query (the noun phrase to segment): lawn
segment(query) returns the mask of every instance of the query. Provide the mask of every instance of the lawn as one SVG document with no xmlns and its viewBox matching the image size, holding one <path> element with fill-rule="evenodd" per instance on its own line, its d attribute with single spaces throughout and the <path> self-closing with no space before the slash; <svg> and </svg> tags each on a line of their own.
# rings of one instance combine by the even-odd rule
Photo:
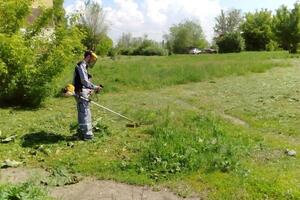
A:
<svg viewBox="0 0 300 200">
<path fill-rule="evenodd" d="M 104 57 L 92 71 L 94 82 L 101 82 L 106 88 L 97 101 L 142 123 L 141 127 L 133 129 L 125 126 L 126 122 L 93 106 L 92 110 L 95 126 L 99 129 L 93 142 L 74 141 L 70 136 L 75 132 L 72 128 L 76 122 L 76 109 L 74 99 L 53 97 L 48 99 L 41 108 L 35 110 L 14 108 L 0 108 L 0 128 L 2 136 L 17 135 L 17 139 L 12 143 L 0 144 L 0 160 L 11 159 L 24 162 L 26 167 L 37 167 L 66 170 L 70 173 L 79 173 L 85 176 L 92 176 L 102 179 L 110 179 L 131 184 L 167 187 L 179 195 L 188 196 L 195 194 L 205 199 L 300 199 L 300 162 L 298 157 L 290 157 L 285 154 L 285 149 L 292 149 L 299 153 L 300 135 L 299 87 L 300 79 L 299 61 L 284 52 L 266 53 L 248 53 L 221 55 L 181 56 L 159 57 L 122 57 L 112 60 Z M 58 78 L 54 84 L 57 89 L 71 81 L 73 67 L 69 66 L 62 77 Z"/>
</svg>

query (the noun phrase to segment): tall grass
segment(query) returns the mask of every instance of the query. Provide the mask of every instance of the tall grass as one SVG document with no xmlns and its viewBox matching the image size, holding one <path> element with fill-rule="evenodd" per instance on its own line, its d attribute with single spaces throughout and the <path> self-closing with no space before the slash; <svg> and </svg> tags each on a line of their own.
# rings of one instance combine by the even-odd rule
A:
<svg viewBox="0 0 300 200">
<path fill-rule="evenodd" d="M 201 169 L 207 172 L 219 171 L 225 173 L 237 169 L 239 164 L 239 156 L 244 153 L 246 149 L 251 148 L 244 142 L 242 142 L 242 137 L 237 137 L 227 131 L 219 121 L 211 116 L 197 115 L 194 114 L 184 119 L 182 122 L 169 122 L 167 118 L 163 123 L 153 126 L 149 131 L 152 137 L 152 138 L 144 147 L 139 159 L 136 164 L 138 172 L 147 174 L 153 180 L 167 179 L 176 174 L 184 174 L 197 171 Z"/>
<path fill-rule="evenodd" d="M 242 75 L 253 72 L 255 73 L 264 72 L 269 69 L 275 67 L 285 67 L 290 65 L 288 60 L 289 54 L 286 52 L 244 52 L 246 53 L 235 54 L 213 55 L 200 55 L 196 56 L 188 55 L 181 55 L 162 57 L 145 57 L 141 56 L 129 57 L 121 57 L 115 61 L 108 58 L 104 58 L 100 59 L 92 71 L 94 77 L 92 82 L 105 84 L 105 92 L 120 91 L 125 91 L 135 89 L 142 90 L 160 88 L 167 86 L 207 80 L 215 78 L 236 75 Z M 70 66 L 65 72 L 58 82 L 61 87 L 71 81 L 73 73 L 74 66 Z"/>
</svg>

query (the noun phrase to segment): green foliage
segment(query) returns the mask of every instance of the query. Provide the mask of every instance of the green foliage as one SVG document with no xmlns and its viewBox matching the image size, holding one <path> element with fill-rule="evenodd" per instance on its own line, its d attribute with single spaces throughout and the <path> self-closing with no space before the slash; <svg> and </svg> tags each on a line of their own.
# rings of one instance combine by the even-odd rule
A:
<svg viewBox="0 0 300 200">
<path fill-rule="evenodd" d="M 31 183 L 24 183 L 24 184 L 13 186 L 4 186 L 6 185 L 0 186 L 0 199 L 3 200 L 42 200 L 40 199 L 51 200 L 43 190 L 42 188 L 36 186 Z"/>
<path fill-rule="evenodd" d="M 55 3 L 53 9 L 44 10 L 34 24 L 27 28 L 24 34 L 19 33 L 19 30 L 14 29 L 9 34 L 5 33 L 0 33 L 0 73 L 2 90 L 0 92 L 0 100 L 1 104 L 28 106 L 39 106 L 44 99 L 52 93 L 51 89 L 54 88 L 51 84 L 53 79 L 59 75 L 67 65 L 71 63 L 77 55 L 83 49 L 80 43 L 81 35 L 78 29 L 71 27 L 66 27 L 63 20 L 59 21 L 65 16 L 57 16 L 52 13 L 64 13 L 62 12 L 56 12 L 62 5 Z M 44 27 L 47 27 L 53 16 L 56 20 L 56 24 L 54 32 L 51 36 L 43 36 Z M 0 24 L 7 19 L 5 18 L 0 18 Z M 18 10 L 18 5 L 13 8 Z M 24 18 L 18 18 L 21 22 Z M 11 16 L 13 18 L 20 16 Z M 18 11 L 14 14 L 18 15 Z"/>
<path fill-rule="evenodd" d="M 271 42 L 273 36 L 272 29 L 272 12 L 267 10 L 260 10 L 262 11 L 257 11 L 254 13 L 247 13 L 245 18 L 246 18 L 245 22 L 242 24 L 241 28 L 243 32 L 243 37 L 245 41 L 246 50 L 251 51 L 259 51 L 266 50 L 266 46 Z"/>
<path fill-rule="evenodd" d="M 201 26 L 198 22 L 187 20 L 186 21 L 177 25 L 173 25 L 170 29 L 169 31 L 170 31 L 169 35 L 165 35 L 169 48 L 169 52 L 180 54 L 188 53 L 189 48 L 194 47 L 201 48 L 205 48 L 208 44 L 206 40 Z"/>
<path fill-rule="evenodd" d="M 290 52 L 293 53 L 297 53 L 299 42 L 300 44 L 300 3 L 296 3 L 295 2 L 294 7 L 291 12 L 290 18 L 291 36 L 291 45 Z"/>
<path fill-rule="evenodd" d="M 221 14 L 217 17 L 216 18 L 216 23 L 214 28 L 214 32 L 215 32 L 217 36 L 223 35 L 227 33 L 231 33 L 240 31 L 240 25 L 243 21 L 243 18 L 241 10 L 233 9 L 226 12 L 226 13 L 222 10 L 221 9 Z"/>
<path fill-rule="evenodd" d="M 152 179 L 162 179 L 178 173 L 183 173 L 196 171 L 202 168 L 206 169 L 208 171 L 213 171 L 218 170 L 222 172 L 229 172 L 237 167 L 237 153 L 238 143 L 237 139 L 232 140 L 228 134 L 216 121 L 204 116 L 196 116 L 191 119 L 186 121 L 182 124 L 178 123 L 171 125 L 167 122 L 153 128 L 150 131 L 151 136 L 153 137 L 149 143 L 144 149 L 141 157 L 140 164 L 137 165 L 140 172 L 146 172 Z"/>
<path fill-rule="evenodd" d="M 28 27 L 27 27 L 25 35 L 25 37 L 27 40 L 30 39 L 35 36 L 39 34 L 45 26 L 46 25 L 50 25 L 52 21 L 53 11 L 53 9 L 45 9 L 42 14 L 35 20 L 33 24 Z"/>
<path fill-rule="evenodd" d="M 75 184 L 79 182 L 80 180 L 81 179 L 77 176 L 69 172 L 67 169 L 63 168 L 54 168 L 56 169 L 52 169 L 48 170 L 50 174 L 49 176 L 44 177 L 41 181 L 42 184 L 48 186 L 55 186 L 57 187 L 62 186 Z"/>
<path fill-rule="evenodd" d="M 286 6 L 282 6 L 277 10 L 276 11 L 276 15 L 274 16 L 273 25 L 273 31 L 276 37 L 279 42 L 280 46 L 285 50 L 289 50 L 290 48 L 290 41 L 291 37 L 290 32 L 290 12 Z"/>
<path fill-rule="evenodd" d="M 112 49 L 113 47 L 113 43 L 112 39 L 107 36 L 108 35 L 103 35 L 101 38 L 100 43 L 97 45 L 96 50 L 96 54 L 102 56 L 107 56 Z"/>
<path fill-rule="evenodd" d="M 162 56 L 167 55 L 167 50 L 163 49 L 160 44 L 154 41 L 147 38 L 147 36 L 135 38 L 132 38 L 130 34 L 123 34 L 118 43 L 118 47 L 120 55 L 136 55 L 155 56 L 153 55 Z"/>
<path fill-rule="evenodd" d="M 105 21 L 106 21 L 105 14 L 100 4 L 94 1 L 88 1 L 90 0 L 86 1 L 85 2 L 85 6 L 82 10 L 75 14 L 79 16 L 79 18 L 76 23 L 80 30 L 85 33 L 85 37 L 82 40 L 82 42 L 87 49 L 95 51 L 99 50 L 97 46 L 100 44 L 100 46 L 101 46 L 103 41 L 108 42 L 107 40 L 108 38 L 106 33 L 107 31 L 108 26 Z M 101 54 L 103 50 L 103 45 L 100 49 Z M 111 45 L 106 43 L 105 43 L 104 45 Z M 106 48 L 105 51 L 107 51 Z"/>
<path fill-rule="evenodd" d="M 273 31 L 277 39 L 279 44 L 283 49 L 288 50 L 292 53 L 296 53 L 298 48 L 298 45 L 300 41 L 300 3 L 296 3 L 295 2 L 293 10 L 289 10 L 286 6 L 282 6 L 276 11 L 276 15 L 274 16 Z"/>
<path fill-rule="evenodd" d="M 241 52 L 244 48 L 244 40 L 241 35 L 241 34 L 237 32 L 232 32 L 234 33 L 227 33 L 223 35 L 222 35 L 216 39 L 216 43 L 218 47 L 219 51 L 219 53 L 226 53 Z"/>
<path fill-rule="evenodd" d="M 9 34 L 9 35 L 18 32 L 22 26 L 25 20 L 25 17 L 29 14 L 31 6 L 32 0 L 6 0 L 0 2 L 0 33 Z"/>
<path fill-rule="evenodd" d="M 279 46 L 277 42 L 273 40 L 271 40 L 266 46 L 266 50 L 269 51 L 275 51 L 279 49 Z"/>
<path fill-rule="evenodd" d="M 64 2 L 64 0 L 53 0 L 53 21 L 56 28 L 58 27 L 65 26 L 67 25 L 67 21 L 65 17 L 65 11 L 63 6 Z"/>
</svg>

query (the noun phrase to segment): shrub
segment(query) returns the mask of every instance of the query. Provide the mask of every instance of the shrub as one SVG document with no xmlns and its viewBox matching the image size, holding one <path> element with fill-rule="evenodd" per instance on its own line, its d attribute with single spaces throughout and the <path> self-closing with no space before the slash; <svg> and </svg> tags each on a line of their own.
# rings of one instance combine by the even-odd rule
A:
<svg viewBox="0 0 300 200">
<path fill-rule="evenodd" d="M 102 36 L 99 44 L 97 45 L 96 50 L 97 55 L 103 56 L 107 56 L 113 47 L 113 42 L 108 36 L 104 35 L 105 36 Z"/>
<path fill-rule="evenodd" d="M 38 107 L 44 99 L 52 93 L 52 80 L 61 73 L 66 66 L 74 60 L 78 53 L 82 51 L 81 38 L 81 33 L 78 29 L 71 27 L 66 27 L 63 22 L 59 22 L 55 21 L 56 25 L 53 35 L 49 38 L 42 37 L 43 26 L 48 26 L 48 20 L 44 20 L 46 15 L 51 20 L 57 8 L 56 7 L 57 0 L 51 12 L 48 10 L 41 15 L 32 26 L 28 27 L 23 35 L 18 29 L 14 29 L 10 33 L 2 32 L 0 30 L 0 76 L 1 80 L 0 101 L 1 104 L 28 106 Z M 6 9 L 18 9 L 15 7 L 9 7 Z M 42 27 L 41 21 L 44 23 Z"/>
<path fill-rule="evenodd" d="M 271 40 L 266 46 L 266 50 L 269 51 L 275 51 L 279 49 L 279 44 L 275 41 Z"/>
<path fill-rule="evenodd" d="M 241 35 L 241 34 L 236 32 L 234 33 L 227 33 L 223 35 L 218 38 L 217 39 L 216 43 L 219 49 L 219 53 L 228 53 L 241 52 L 244 48 L 244 40 Z"/>
</svg>

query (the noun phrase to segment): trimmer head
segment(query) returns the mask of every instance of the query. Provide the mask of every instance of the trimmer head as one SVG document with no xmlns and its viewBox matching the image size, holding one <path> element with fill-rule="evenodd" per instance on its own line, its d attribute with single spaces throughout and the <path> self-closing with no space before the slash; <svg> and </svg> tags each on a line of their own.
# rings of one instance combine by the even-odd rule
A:
<svg viewBox="0 0 300 200">
<path fill-rule="evenodd" d="M 141 126 L 141 124 L 136 122 L 134 123 L 130 123 L 126 124 L 126 127 L 131 128 L 137 128 Z"/>
</svg>

